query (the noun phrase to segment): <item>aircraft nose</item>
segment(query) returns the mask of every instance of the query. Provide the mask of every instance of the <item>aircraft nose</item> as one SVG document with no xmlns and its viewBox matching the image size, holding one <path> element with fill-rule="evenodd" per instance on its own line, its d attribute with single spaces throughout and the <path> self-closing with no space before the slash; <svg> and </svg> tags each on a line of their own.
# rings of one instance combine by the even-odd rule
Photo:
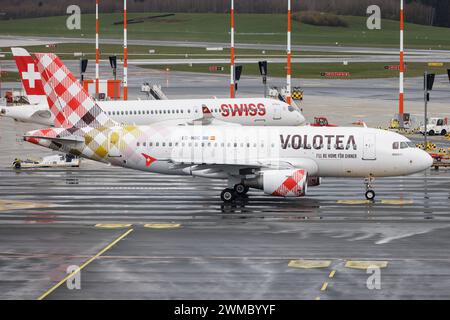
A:
<svg viewBox="0 0 450 320">
<path fill-rule="evenodd" d="M 418 169 L 421 171 L 423 171 L 430 168 L 433 164 L 433 158 L 426 152 L 422 150 L 418 150 L 420 153 L 417 163 Z"/>
<path fill-rule="evenodd" d="M 303 117 L 302 113 L 299 112 L 297 117 L 298 121 L 298 123 L 296 124 L 300 125 L 304 124 L 306 120 L 304 116 Z"/>
</svg>

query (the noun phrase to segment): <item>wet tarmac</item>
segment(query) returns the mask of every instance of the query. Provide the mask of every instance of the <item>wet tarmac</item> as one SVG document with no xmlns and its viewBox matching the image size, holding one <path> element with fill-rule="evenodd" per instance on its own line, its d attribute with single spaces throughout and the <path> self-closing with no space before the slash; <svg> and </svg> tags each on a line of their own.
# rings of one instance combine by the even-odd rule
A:
<svg viewBox="0 0 450 320">
<path fill-rule="evenodd" d="M 311 188 L 307 197 L 298 199 L 282 199 L 264 196 L 261 192 L 250 192 L 249 197 L 225 206 L 218 196 L 224 186 L 223 182 L 192 178 L 169 177 L 109 167 L 91 168 L 91 164 L 84 164 L 81 169 L 19 171 L 0 169 L 0 299 L 35 299 L 47 293 L 45 299 L 319 299 L 372 299 L 393 298 L 442 299 L 450 296 L 450 209 L 450 173 L 432 171 L 410 177 L 378 179 L 375 184 L 378 198 L 373 204 L 363 201 L 363 183 L 358 179 L 324 179 L 322 186 Z M 86 262 L 80 273 L 81 289 L 70 290 L 65 281 L 52 291 L 47 291 L 67 276 L 66 271 L 69 266 L 81 266 Z M 380 281 L 381 289 L 368 290 L 367 283 L 369 278 L 364 261 L 372 265 L 382 264 Z M 125 234 L 121 241 L 113 242 Z"/>
</svg>

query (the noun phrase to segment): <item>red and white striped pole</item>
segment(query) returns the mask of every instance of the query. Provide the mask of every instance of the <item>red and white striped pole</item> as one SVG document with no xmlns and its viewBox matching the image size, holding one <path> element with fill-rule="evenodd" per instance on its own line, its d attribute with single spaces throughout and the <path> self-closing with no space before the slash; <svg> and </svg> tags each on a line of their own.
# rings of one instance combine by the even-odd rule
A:
<svg viewBox="0 0 450 320">
<path fill-rule="evenodd" d="M 404 103 L 404 0 L 400 0 L 400 64 L 399 68 L 400 72 L 399 77 L 399 120 L 402 127 L 403 125 Z"/>
<path fill-rule="evenodd" d="M 230 56 L 230 98 L 235 98 L 235 53 L 234 32 L 235 23 L 234 14 L 234 0 L 231 0 L 231 8 L 230 12 L 231 20 L 231 35 Z"/>
<path fill-rule="evenodd" d="M 95 88 L 96 98 L 98 98 L 99 92 L 99 0 L 96 0 L 96 63 L 95 78 L 96 76 Z"/>
<path fill-rule="evenodd" d="M 288 0 L 288 21 L 287 42 L 287 76 L 286 97 L 286 102 L 287 104 L 291 104 L 291 74 L 292 70 L 291 65 L 291 0 Z"/>
<path fill-rule="evenodd" d="M 124 96 L 124 100 L 128 100 L 128 82 L 127 84 L 128 76 L 128 72 L 127 51 L 127 0 L 124 0 L 124 50 L 123 71 L 123 76 Z"/>
</svg>

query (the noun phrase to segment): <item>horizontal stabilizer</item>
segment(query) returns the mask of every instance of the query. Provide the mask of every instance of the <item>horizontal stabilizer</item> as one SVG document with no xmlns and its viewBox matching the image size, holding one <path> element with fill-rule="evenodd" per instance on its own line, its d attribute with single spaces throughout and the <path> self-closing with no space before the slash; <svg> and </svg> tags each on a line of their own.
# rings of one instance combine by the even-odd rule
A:
<svg viewBox="0 0 450 320">
<path fill-rule="evenodd" d="M 77 136 L 57 137 L 42 136 L 34 135 L 24 135 L 24 140 L 27 141 L 30 139 L 38 139 L 49 140 L 54 142 L 65 143 L 81 143 L 85 142 L 84 138 Z"/>
</svg>

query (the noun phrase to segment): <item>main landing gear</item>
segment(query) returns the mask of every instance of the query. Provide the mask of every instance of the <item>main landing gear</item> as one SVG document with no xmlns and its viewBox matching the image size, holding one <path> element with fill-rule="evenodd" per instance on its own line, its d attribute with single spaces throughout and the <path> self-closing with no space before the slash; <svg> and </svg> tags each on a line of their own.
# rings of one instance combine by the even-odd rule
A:
<svg viewBox="0 0 450 320">
<path fill-rule="evenodd" d="M 372 188 L 372 184 L 374 181 L 375 180 L 373 176 L 370 176 L 364 180 L 366 191 L 365 196 L 367 200 L 374 201 L 376 194 L 374 190 Z"/>
<path fill-rule="evenodd" d="M 249 189 L 249 187 L 245 186 L 242 184 L 237 184 L 232 188 L 227 188 L 222 191 L 221 196 L 221 200 L 224 202 L 229 203 L 235 201 L 237 197 L 239 197 L 243 196 L 248 193 Z"/>
</svg>

